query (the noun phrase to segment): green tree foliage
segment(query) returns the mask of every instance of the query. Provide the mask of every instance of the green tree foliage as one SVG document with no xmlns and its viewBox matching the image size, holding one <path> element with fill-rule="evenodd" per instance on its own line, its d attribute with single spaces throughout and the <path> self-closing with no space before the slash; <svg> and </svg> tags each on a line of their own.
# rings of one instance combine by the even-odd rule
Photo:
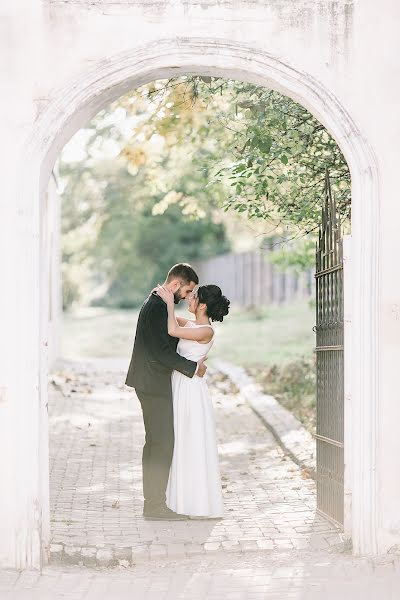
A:
<svg viewBox="0 0 400 600">
<path fill-rule="evenodd" d="M 75 302 L 90 299 L 92 304 L 124 308 L 138 306 L 149 291 L 156 283 L 164 280 L 167 270 L 177 261 L 193 261 L 212 256 L 230 249 L 223 224 L 216 219 L 211 206 L 201 212 L 201 219 L 197 213 L 197 206 L 191 207 L 194 197 L 188 195 L 188 191 L 199 197 L 205 192 L 198 187 L 205 184 L 202 180 L 197 181 L 182 170 L 173 193 L 169 192 L 169 202 L 164 206 L 167 195 L 156 189 L 150 173 L 142 166 L 133 174 L 127 169 L 126 160 L 121 158 L 78 164 L 60 164 L 60 176 L 68 182 L 63 194 L 64 207 L 63 218 L 64 308 Z"/>
<path fill-rule="evenodd" d="M 290 98 L 272 90 L 250 84 L 234 81 L 196 77 L 187 77 L 185 91 L 189 87 L 194 105 L 201 101 L 213 116 L 209 123 L 218 141 L 221 163 L 214 172 L 217 178 L 222 179 L 228 184 L 230 194 L 224 203 L 225 207 L 246 213 L 250 218 L 279 219 L 288 224 L 299 226 L 306 232 L 313 229 L 319 224 L 325 173 L 328 170 L 343 223 L 350 218 L 351 198 L 350 173 L 344 157 L 338 145 L 323 125 L 305 108 Z"/>
<path fill-rule="evenodd" d="M 328 169 L 340 216 L 341 224 L 345 230 L 349 230 L 351 213 L 351 185 L 349 169 L 340 148 L 324 126 L 305 108 L 291 99 L 275 91 L 246 83 L 218 78 L 186 76 L 164 82 L 156 82 L 146 92 L 158 106 L 147 122 L 147 129 L 171 137 L 173 144 L 185 144 L 189 137 L 193 146 L 204 151 L 196 155 L 196 168 L 207 172 L 207 186 L 217 192 L 220 206 L 226 211 L 234 211 L 258 224 L 258 232 L 262 231 L 261 223 L 268 234 L 292 240 L 290 247 L 275 255 L 276 264 L 283 266 L 310 267 L 314 261 L 314 246 L 321 213 L 325 174 Z"/>
<path fill-rule="evenodd" d="M 337 144 L 324 127 L 301 105 L 277 92 L 246 83 L 216 78 L 187 76 L 167 81 L 156 81 L 127 94 L 95 117 L 84 131 L 83 157 L 73 161 L 62 156 L 58 171 L 64 187 L 63 231 L 64 235 L 64 301 L 67 306 L 79 296 L 90 296 L 93 302 L 121 306 L 136 306 L 151 286 L 162 279 L 168 266 L 179 260 L 195 260 L 225 251 L 229 246 L 224 226 L 232 214 L 241 215 L 244 221 L 250 220 L 260 240 L 272 235 L 292 239 L 292 244 L 274 257 L 283 268 L 294 264 L 299 270 L 312 264 L 315 236 L 320 217 L 325 172 L 328 168 L 343 224 L 348 225 L 350 218 L 350 174 L 344 158 Z"/>
</svg>

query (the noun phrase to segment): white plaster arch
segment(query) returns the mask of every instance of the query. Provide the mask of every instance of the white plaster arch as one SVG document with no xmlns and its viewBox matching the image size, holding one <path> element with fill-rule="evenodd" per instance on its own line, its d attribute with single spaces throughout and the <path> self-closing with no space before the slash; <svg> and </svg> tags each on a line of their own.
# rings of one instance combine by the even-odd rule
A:
<svg viewBox="0 0 400 600">
<path fill-rule="evenodd" d="M 352 338 L 346 349 L 352 356 L 351 394 L 345 400 L 351 408 L 352 420 L 358 424 L 349 431 L 350 421 L 346 421 L 347 457 L 351 464 L 352 509 L 351 530 L 354 553 L 375 555 L 378 551 L 378 522 L 376 458 L 377 450 L 378 356 L 379 224 L 378 171 L 373 154 L 351 117 L 333 94 L 310 75 L 268 53 L 235 41 L 198 38 L 175 38 L 160 40 L 90 65 L 80 76 L 57 91 L 40 115 L 22 158 L 24 177 L 19 190 L 18 203 L 19 227 L 16 238 L 18 302 L 21 316 L 16 333 L 17 347 L 24 348 L 18 360 L 18 370 L 24 372 L 24 380 L 19 382 L 18 395 L 22 411 L 20 434 L 26 436 L 28 448 L 20 467 L 29 475 L 26 481 L 29 496 L 20 511 L 27 535 L 17 538 L 15 545 L 16 567 L 36 566 L 45 558 L 42 551 L 48 540 L 49 530 L 47 472 L 47 414 L 44 408 L 47 396 L 46 359 L 46 321 L 42 309 L 46 292 L 41 269 L 42 206 L 51 170 L 61 149 L 74 133 L 110 102 L 130 90 L 150 81 L 187 73 L 220 76 L 249 82 L 275 89 L 301 103 L 328 129 L 342 149 L 350 168 L 352 177 L 352 309 Z M 26 310 L 25 297 L 30 297 L 30 308 Z"/>
</svg>

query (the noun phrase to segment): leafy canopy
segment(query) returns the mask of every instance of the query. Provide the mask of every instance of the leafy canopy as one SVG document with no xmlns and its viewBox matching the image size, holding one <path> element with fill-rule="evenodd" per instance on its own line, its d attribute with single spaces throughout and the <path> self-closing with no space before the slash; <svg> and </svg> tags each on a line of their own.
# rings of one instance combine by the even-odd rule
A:
<svg viewBox="0 0 400 600">
<path fill-rule="evenodd" d="M 299 241 L 275 256 L 283 268 L 293 264 L 300 270 L 312 264 L 315 234 L 320 218 L 325 172 L 328 168 L 343 224 L 349 225 L 351 201 L 350 173 L 339 147 L 327 131 L 305 108 L 278 92 L 246 83 L 218 78 L 186 76 L 170 80 L 155 81 L 125 95 L 101 112 L 73 139 L 60 159 L 58 168 L 64 201 L 63 219 L 64 303 L 68 305 L 79 298 L 114 306 L 135 306 L 153 284 L 162 279 L 170 265 L 181 260 L 194 260 L 211 256 L 235 246 L 238 238 L 237 216 L 241 217 L 241 233 L 251 223 L 260 243 L 272 234 Z M 73 144 L 80 147 L 80 158 L 67 156 Z"/>
</svg>

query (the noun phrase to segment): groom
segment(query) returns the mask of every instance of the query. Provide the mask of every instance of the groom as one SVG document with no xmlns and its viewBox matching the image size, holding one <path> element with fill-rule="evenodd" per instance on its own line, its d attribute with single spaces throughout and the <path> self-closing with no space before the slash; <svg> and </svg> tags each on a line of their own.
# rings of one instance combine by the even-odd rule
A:
<svg viewBox="0 0 400 600">
<path fill-rule="evenodd" d="M 145 429 L 145 442 L 142 459 L 144 507 L 144 518 L 150 520 L 185 520 L 186 516 L 175 513 L 166 506 L 166 491 L 174 444 L 174 429 L 171 375 L 173 370 L 179 371 L 187 377 L 204 376 L 206 369 L 203 359 L 197 363 L 180 356 L 176 351 L 178 339 L 168 335 L 167 320 L 168 316 L 166 304 L 154 291 L 145 301 L 139 314 L 132 356 L 125 384 L 134 388 L 141 404 Z M 173 292 L 176 304 L 190 294 L 199 281 L 198 276 L 189 264 L 179 263 L 171 268 L 163 285 Z"/>
</svg>

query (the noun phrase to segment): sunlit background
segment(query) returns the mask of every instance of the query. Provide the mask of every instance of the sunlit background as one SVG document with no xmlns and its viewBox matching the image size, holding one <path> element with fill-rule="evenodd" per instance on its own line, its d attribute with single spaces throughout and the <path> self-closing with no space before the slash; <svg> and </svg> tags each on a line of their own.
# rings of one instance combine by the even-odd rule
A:
<svg viewBox="0 0 400 600">
<path fill-rule="evenodd" d="M 164 281 L 168 269 L 177 262 L 190 262 L 198 271 L 202 283 L 218 283 L 232 302 L 231 314 L 217 328 L 216 342 L 210 356 L 210 364 L 216 356 L 245 367 L 312 430 L 314 418 L 314 319 L 313 284 L 314 250 L 322 198 L 325 169 L 329 167 L 332 184 L 345 226 L 350 216 L 350 174 L 339 148 L 321 124 L 303 107 L 276 92 L 240 82 L 215 78 L 190 76 L 150 83 L 122 97 L 100 113 L 66 144 L 54 172 L 58 193 L 62 196 L 63 356 L 67 358 L 130 357 L 138 310 L 154 284 Z"/>
</svg>

